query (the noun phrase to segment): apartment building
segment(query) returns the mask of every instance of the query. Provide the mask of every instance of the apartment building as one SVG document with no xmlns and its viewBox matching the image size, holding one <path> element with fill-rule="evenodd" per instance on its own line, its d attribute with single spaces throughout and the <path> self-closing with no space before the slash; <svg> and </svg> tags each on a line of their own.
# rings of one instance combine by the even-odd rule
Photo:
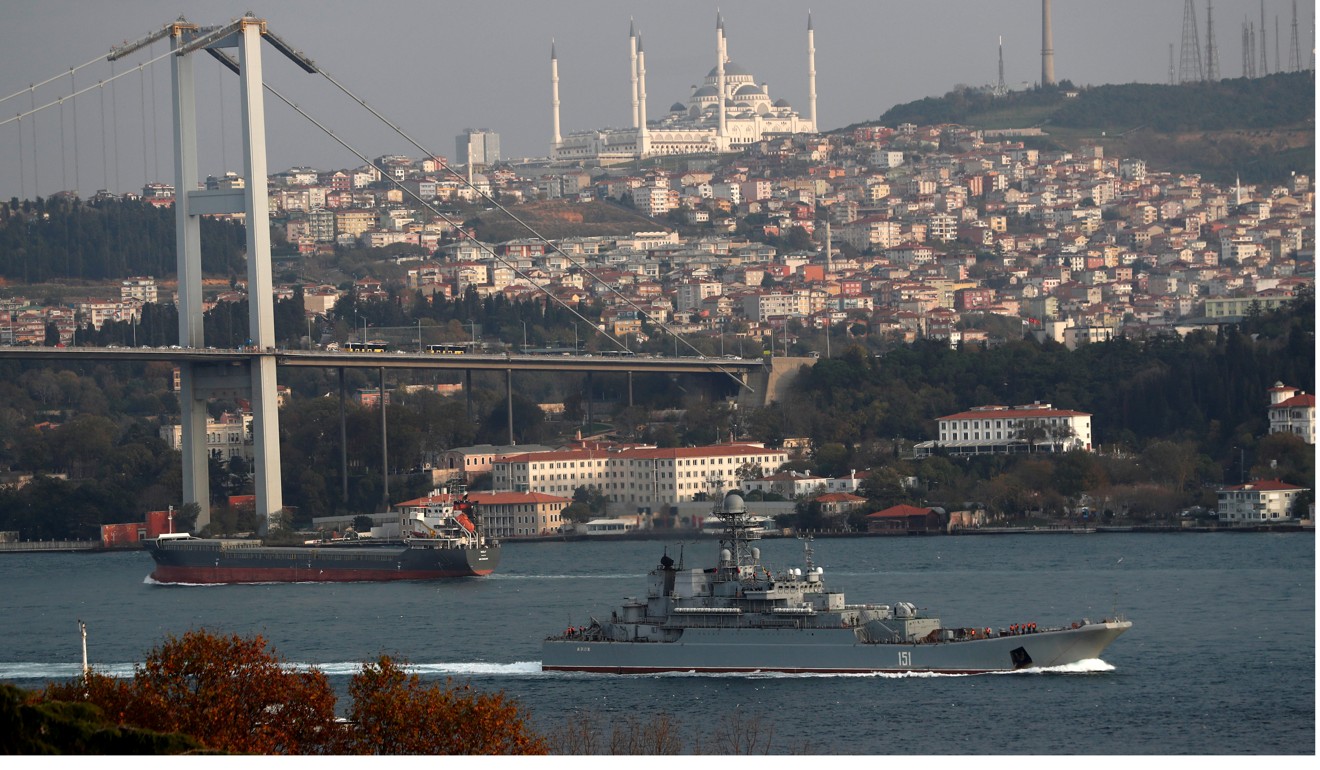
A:
<svg viewBox="0 0 1320 770">
<path fill-rule="evenodd" d="M 1263 480 L 1219 489 L 1217 511 L 1220 522 L 1235 526 L 1254 525 L 1292 519 L 1291 509 L 1296 496 L 1308 490 L 1276 480 Z"/>
<path fill-rule="evenodd" d="M 579 487 L 597 487 L 610 502 L 656 506 L 685 502 L 712 497 L 723 490 L 739 488 L 743 477 L 772 475 L 787 461 L 787 452 L 754 444 L 730 444 L 701 447 L 657 448 L 637 448 L 612 451 L 576 450 L 501 456 L 492 462 L 492 482 L 495 489 L 569 496 Z"/>
</svg>

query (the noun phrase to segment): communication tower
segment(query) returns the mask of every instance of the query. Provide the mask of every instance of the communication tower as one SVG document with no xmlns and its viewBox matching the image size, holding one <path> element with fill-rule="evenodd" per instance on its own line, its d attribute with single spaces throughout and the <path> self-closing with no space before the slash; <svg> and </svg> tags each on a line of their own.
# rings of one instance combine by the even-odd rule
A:
<svg viewBox="0 0 1320 770">
<path fill-rule="evenodd" d="M 1195 13 L 1194 0 L 1185 0 L 1184 14 L 1179 74 L 1179 83 L 1196 82 L 1203 79 L 1199 38 Z"/>
<path fill-rule="evenodd" d="M 1296 0 L 1293 0 L 1292 7 L 1292 17 L 1289 62 L 1289 70 L 1294 72 L 1301 70 L 1300 55 L 1300 49 L 1297 16 L 1297 7 Z"/>
<path fill-rule="evenodd" d="M 1260 74 L 1262 77 L 1268 75 L 1268 66 L 1267 47 L 1268 35 L 1265 20 L 1265 15 L 1264 0 L 1260 1 Z"/>
<path fill-rule="evenodd" d="M 1213 22 L 1213 6 L 1211 0 L 1207 0 L 1207 43 L 1206 66 L 1206 78 L 1211 81 L 1218 81 L 1220 77 L 1220 68 L 1219 55 Z"/>
</svg>

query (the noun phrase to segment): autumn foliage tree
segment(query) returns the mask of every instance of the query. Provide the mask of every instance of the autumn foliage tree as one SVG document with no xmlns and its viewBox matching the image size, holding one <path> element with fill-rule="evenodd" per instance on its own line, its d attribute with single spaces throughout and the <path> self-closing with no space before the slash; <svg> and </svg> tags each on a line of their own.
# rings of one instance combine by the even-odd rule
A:
<svg viewBox="0 0 1320 770">
<path fill-rule="evenodd" d="M 353 700 L 347 724 L 336 719 L 336 698 L 324 672 L 295 670 L 258 636 L 246 638 L 197 630 L 167 640 L 149 652 L 130 680 L 120 680 L 94 671 L 68 682 L 49 685 L 33 702 L 46 704 L 79 703 L 96 709 L 110 725 L 150 736 L 157 734 L 191 736 L 197 744 L 165 743 L 161 746 L 199 745 L 209 752 L 273 755 L 383 754 L 545 754 L 545 741 L 529 728 L 518 704 L 501 693 L 489 694 L 455 682 L 427 684 L 387 656 L 365 664 L 348 686 Z M 87 749 L 86 739 L 79 739 L 86 753 L 105 753 Z M 143 738 L 133 738 L 142 746 L 152 746 Z"/>
<path fill-rule="evenodd" d="M 121 683 L 98 675 L 47 688 L 46 695 L 57 700 L 84 697 L 120 723 L 164 733 L 182 733 L 193 736 L 210 750 L 229 753 L 277 754 L 316 754 L 333 752 L 339 728 L 335 720 L 335 696 L 324 673 L 291 670 L 261 637 L 225 636 L 199 630 L 172 637 L 151 651 L 129 682 Z"/>
<path fill-rule="evenodd" d="M 365 664 L 361 672 L 354 676 L 348 688 L 354 702 L 348 718 L 353 725 L 353 733 L 347 740 L 347 753 L 366 754 L 447 754 L 474 755 L 543 754 L 548 751 L 544 740 L 525 726 L 525 719 L 517 703 L 498 693 L 481 693 L 468 686 L 448 681 L 445 686 L 424 683 L 416 674 L 409 674 L 391 657 L 382 655 L 375 663 Z"/>
</svg>

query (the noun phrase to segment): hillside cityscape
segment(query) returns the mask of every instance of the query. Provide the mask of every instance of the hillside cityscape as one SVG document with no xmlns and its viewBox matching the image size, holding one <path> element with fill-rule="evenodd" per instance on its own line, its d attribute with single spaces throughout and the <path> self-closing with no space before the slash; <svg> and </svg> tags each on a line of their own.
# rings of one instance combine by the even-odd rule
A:
<svg viewBox="0 0 1320 770">
<path fill-rule="evenodd" d="M 703 526 L 709 502 L 730 488 L 751 494 L 780 525 L 823 529 L 952 531 L 1025 520 L 1085 524 L 1183 519 L 1180 525 L 1310 522 L 1314 434 L 1314 182 L 1308 173 L 1228 183 L 1154 167 L 1141 157 L 1107 155 L 1104 133 L 1060 145 L 1042 127 L 990 128 L 959 124 L 873 123 L 822 133 L 815 130 L 814 46 L 807 23 L 811 101 L 805 119 L 728 58 L 720 21 L 718 66 L 655 126 L 646 123 L 644 51 L 633 36 L 634 127 L 560 138 L 557 105 L 551 157 L 537 161 L 504 161 L 497 132 L 470 128 L 455 139 L 455 157 L 384 155 L 350 168 L 289 168 L 268 176 L 278 341 L 289 350 L 728 357 L 766 360 L 774 393 L 750 402 L 736 387 L 650 382 L 625 401 L 617 379 L 546 378 L 509 396 L 508 417 L 492 384 L 396 373 L 394 391 L 351 369 L 355 446 L 377 445 L 367 414 L 391 404 L 388 469 L 365 457 L 341 471 L 327 447 L 298 446 L 299 431 L 333 436 L 333 416 L 307 399 L 334 395 L 327 374 L 289 373 L 281 389 L 284 461 L 304 470 L 283 482 L 291 504 L 287 527 L 341 530 L 383 506 L 426 505 L 431 491 L 457 481 L 485 495 L 493 534 L 511 538 Z M 167 347 L 179 345 L 171 183 L 152 182 L 135 194 L 58 195 L 0 205 L 0 345 Z M 66 436 L 95 416 L 107 446 L 153 438 L 178 450 L 177 371 L 149 364 L 147 377 L 87 367 L 56 384 L 41 366 L 15 363 L 6 455 L 14 506 L 28 483 L 75 484 L 101 473 Z M 238 350 L 248 345 L 242 213 L 202 219 L 206 344 Z M 214 532 L 253 528 L 242 512 L 254 460 L 251 409 L 240 399 L 208 406 Z M 117 515 L 108 504 L 93 507 L 128 527 L 178 502 L 166 460 L 149 489 Z M 986 91 L 980 103 L 1085 104 L 1097 97 L 1054 82 L 1025 94 Z M 1239 87 L 1246 94 L 1294 90 L 1306 75 L 1282 72 Z M 248 180 L 230 171 L 209 176 L 201 187 L 219 193 L 245 190 Z M 80 392 L 108 385 L 133 392 L 128 410 Z M 1033 382 L 1008 373 L 1025 361 L 1053 372 Z M 970 382 L 935 382 L 935 370 L 960 366 Z M 892 114 L 941 113 L 928 99 Z M 67 538 L 89 522 L 40 527 Z M 1058 371 L 1109 360 L 1081 378 Z"/>
</svg>

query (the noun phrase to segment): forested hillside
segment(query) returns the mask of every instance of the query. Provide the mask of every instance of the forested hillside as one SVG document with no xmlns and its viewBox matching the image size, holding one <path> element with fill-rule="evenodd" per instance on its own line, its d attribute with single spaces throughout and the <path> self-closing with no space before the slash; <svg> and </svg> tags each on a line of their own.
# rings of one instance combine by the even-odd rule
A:
<svg viewBox="0 0 1320 770">
<path fill-rule="evenodd" d="M 1292 171 L 1314 175 L 1315 83 L 1311 72 L 1303 72 L 1175 85 L 1129 84 L 1074 88 L 1066 81 L 1056 89 L 1030 89 L 996 97 L 986 91 L 963 88 L 891 108 L 878 118 L 881 125 L 953 123 L 981 128 L 1043 127 L 1046 145 L 1072 149 L 1080 141 L 1105 146 L 1108 156 L 1141 157 L 1160 169 L 1201 172 L 1211 180 L 1231 181 L 1239 174 L 1244 181 L 1278 181 Z"/>
<path fill-rule="evenodd" d="M 173 276 L 176 271 L 175 219 L 173 207 L 158 208 L 144 202 L 111 200 L 91 202 L 61 198 L 39 199 L 31 201 L 0 203 L 0 276 L 14 283 L 38 283 L 54 279 L 111 280 L 140 275 Z M 246 271 L 243 255 L 246 240 L 242 224 L 203 216 L 201 220 L 202 270 L 213 275 L 243 275 Z"/>
</svg>

